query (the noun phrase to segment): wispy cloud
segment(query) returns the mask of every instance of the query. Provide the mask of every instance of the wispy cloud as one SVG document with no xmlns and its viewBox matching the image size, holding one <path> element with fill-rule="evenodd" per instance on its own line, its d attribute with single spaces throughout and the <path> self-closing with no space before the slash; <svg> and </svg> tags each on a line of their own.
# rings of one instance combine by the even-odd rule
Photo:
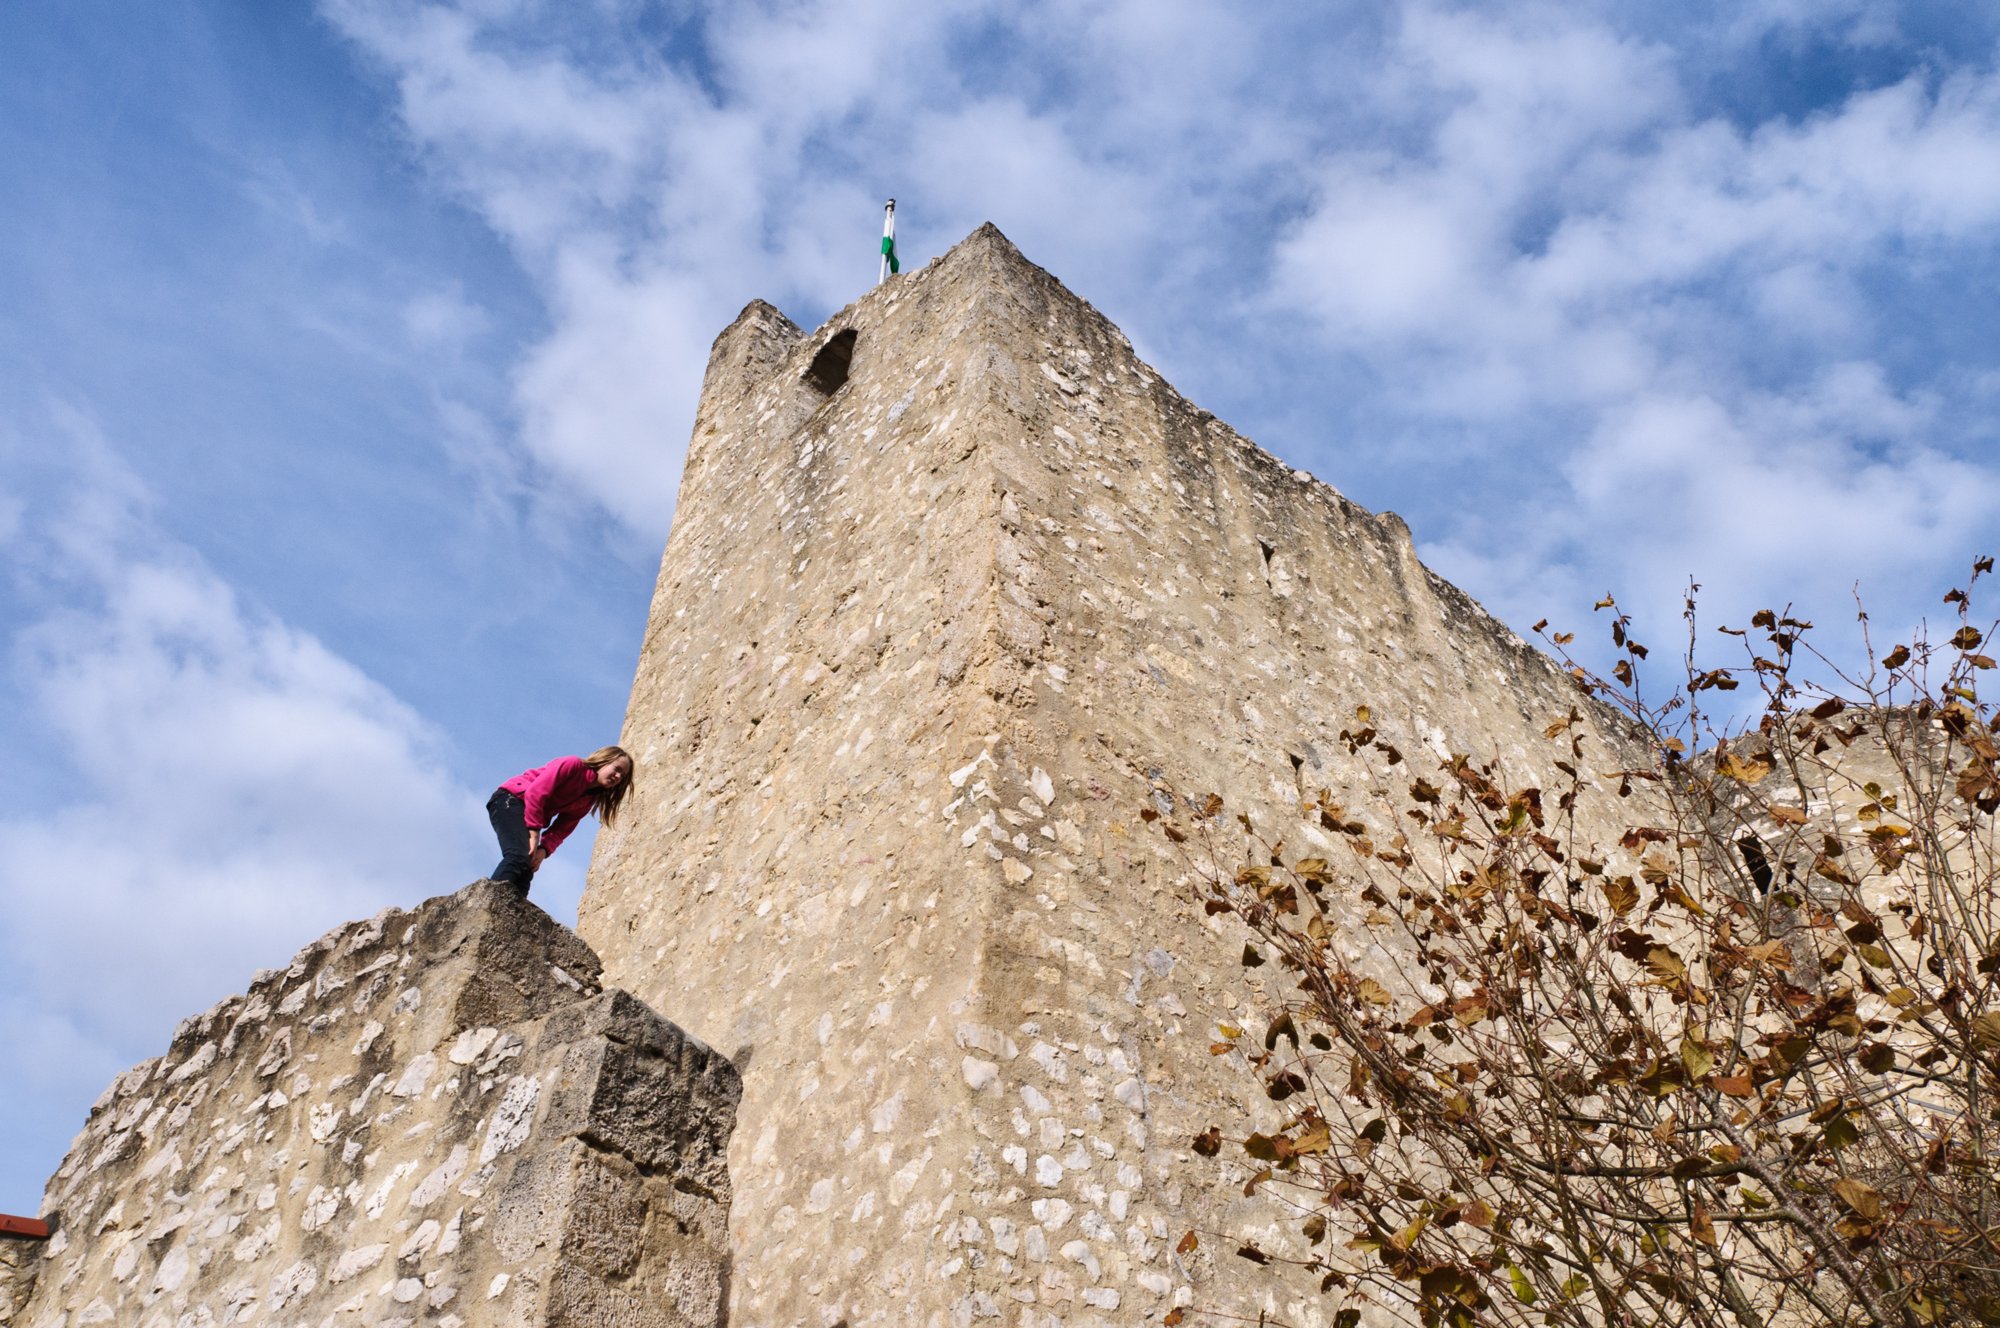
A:
<svg viewBox="0 0 2000 1328">
<path fill-rule="evenodd" d="M 178 1019 L 201 1009 L 331 925 L 469 881 L 487 866 L 476 797 L 448 776 L 442 735 L 381 686 L 315 639 L 244 603 L 199 557 L 152 526 L 149 496 L 82 411 L 60 405 L 8 434 L 0 456 L 13 476 L 40 480 L 40 503 L 0 538 L 22 620 L 16 626 L 8 689 L 31 716 L 8 755 L 13 791 L 1 820 L 0 959 L 10 978 L 0 997 L 0 1064 L 30 1068 L 74 1094 L 164 1041 Z M 28 1115 L 11 1123 L 48 1147 L 77 1124 Z"/>
</svg>

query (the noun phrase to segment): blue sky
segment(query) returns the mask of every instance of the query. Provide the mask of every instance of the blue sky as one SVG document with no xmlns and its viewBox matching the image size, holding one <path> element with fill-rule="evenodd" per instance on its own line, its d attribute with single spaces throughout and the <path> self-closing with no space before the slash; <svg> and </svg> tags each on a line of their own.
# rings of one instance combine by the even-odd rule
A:
<svg viewBox="0 0 2000 1328">
<path fill-rule="evenodd" d="M 617 733 L 708 341 L 753 296 L 811 326 L 866 288 L 882 197 L 896 195 L 905 260 L 920 264 L 987 219 L 1110 316 L 1180 389 L 1286 459 L 1411 522 L 1426 559 L 1515 623 L 1580 624 L 1608 588 L 1670 638 L 1686 578 L 1704 583 L 1711 622 L 1784 598 L 1838 620 L 1857 581 L 1884 631 L 1907 630 L 1998 531 L 2000 354 L 1990 328 L 2000 267 L 2000 20 L 1988 7 L 1842 0 L 1591 6 L 1384 0 L 1337 6 L 862 0 L 839 4 L 328 0 L 312 5 L 103 3 L 0 7 L 0 746 L 14 793 L 0 812 L 1 1211 L 29 1211 L 92 1098 L 115 1071 L 161 1049 L 173 1026 L 335 922 L 458 886 L 491 866 L 483 793 L 522 767 Z M 536 897 L 572 918 L 588 844 L 580 836 L 547 870 Z"/>
</svg>

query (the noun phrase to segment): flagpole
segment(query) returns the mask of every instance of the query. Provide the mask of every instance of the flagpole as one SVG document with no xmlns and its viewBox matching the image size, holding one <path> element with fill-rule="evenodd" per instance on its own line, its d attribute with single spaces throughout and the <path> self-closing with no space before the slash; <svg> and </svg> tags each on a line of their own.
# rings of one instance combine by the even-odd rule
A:
<svg viewBox="0 0 2000 1328">
<path fill-rule="evenodd" d="M 895 210 L 895 201 L 892 197 L 885 203 L 883 236 L 881 248 L 881 259 L 878 274 L 878 285 L 882 283 L 899 265 L 894 262 Z"/>
</svg>

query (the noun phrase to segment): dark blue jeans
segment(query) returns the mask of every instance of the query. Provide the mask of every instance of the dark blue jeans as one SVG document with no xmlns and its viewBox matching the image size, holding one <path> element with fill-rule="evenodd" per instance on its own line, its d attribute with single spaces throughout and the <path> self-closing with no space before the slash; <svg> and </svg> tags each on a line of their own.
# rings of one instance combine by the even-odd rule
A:
<svg viewBox="0 0 2000 1328">
<path fill-rule="evenodd" d="M 521 796 L 500 788 L 494 792 L 486 806 L 502 852 L 502 858 L 491 874 L 491 879 L 511 885 L 526 898 L 534 872 L 529 846 L 529 832 L 525 824 L 524 803 Z"/>
</svg>

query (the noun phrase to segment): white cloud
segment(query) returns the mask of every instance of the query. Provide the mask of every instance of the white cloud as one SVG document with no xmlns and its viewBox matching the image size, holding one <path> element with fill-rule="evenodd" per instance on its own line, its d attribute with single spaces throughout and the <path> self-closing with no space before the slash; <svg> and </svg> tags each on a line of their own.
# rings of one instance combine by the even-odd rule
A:
<svg viewBox="0 0 2000 1328">
<path fill-rule="evenodd" d="M 639 545 L 664 537 L 706 352 L 714 334 L 753 293 L 836 308 L 863 289 L 873 266 L 870 236 L 833 219 L 869 217 L 899 180 L 925 183 L 911 213 L 968 230 L 986 216 L 1044 218 L 1076 251 L 1143 270 L 1129 241 L 1175 201 L 1132 165 L 1120 166 L 1014 95 L 970 93 L 964 53 L 951 45 L 999 11 L 989 4 L 866 3 L 819 13 L 782 6 L 728 6 L 704 23 L 704 76 L 633 45 L 611 60 L 577 58 L 564 49 L 564 33 L 593 31 L 589 16 L 331 0 L 323 7 L 336 26 L 395 78 L 403 119 L 421 156 L 494 227 L 544 289 L 553 329 L 517 366 L 518 443 L 543 477 L 544 521 L 574 522 L 594 503 L 634 530 Z M 1157 37 L 1116 9 L 1092 19 L 1122 48 L 1159 60 Z M 1175 7 L 1176 25 L 1194 33 L 1215 27 L 1194 8 Z M 1228 42 L 1237 76 L 1247 76 L 1244 38 Z M 1141 78 L 1159 104 L 1188 104 Z M 1190 72 L 1204 61 L 1181 53 L 1177 63 Z"/>
<path fill-rule="evenodd" d="M 518 48 L 510 50 L 490 41 L 480 21 L 505 15 L 467 13 L 448 5 L 378 3 L 374 0 L 328 0 L 326 15 L 391 69 L 396 76 L 403 115 L 418 148 L 449 182 L 464 191 L 504 236 L 541 257 L 574 228 L 628 199 L 658 158 L 658 126 L 698 106 L 700 96 L 688 81 L 661 67 L 649 78 L 600 82 L 554 53 Z"/>
<path fill-rule="evenodd" d="M 490 330 L 492 321 L 484 309 L 467 298 L 461 285 L 423 292 L 409 299 L 403 309 L 404 327 L 413 345 L 424 350 L 461 351 L 468 342 Z"/>
<path fill-rule="evenodd" d="M 329 216 L 324 207 L 299 181 L 291 169 L 284 163 L 266 160 L 248 163 L 240 186 L 249 201 L 284 225 L 295 228 L 315 245 L 322 246 L 343 242 L 349 238 L 348 227 L 338 216 Z"/>
<path fill-rule="evenodd" d="M 0 1064 L 38 1064 L 37 1041 L 60 1036 L 89 1077 L 158 1052 L 175 1022 L 243 984 L 333 924 L 462 886 L 489 866 L 476 797 L 450 777 L 440 735 L 393 695 L 316 640 L 246 605 L 196 555 L 156 531 L 140 485 L 78 412 L 57 408 L 50 423 L 14 436 L 4 458 L 15 475 L 34 469 L 42 502 L 4 543 L 27 621 L 14 640 L 9 690 L 35 750 L 11 752 L 15 791 L 0 819 L 1 955 L 15 993 L 34 991 L 33 1019 L 0 1019 Z"/>
<path fill-rule="evenodd" d="M 663 537 L 671 514 L 693 401 L 713 333 L 700 331 L 686 311 L 704 304 L 686 277 L 666 271 L 638 277 L 620 272 L 607 255 L 581 252 L 565 256 L 553 293 L 558 314 L 556 331 L 530 354 L 516 383 L 525 439 L 554 482 L 543 494 L 571 513 L 586 514 L 594 502 L 656 543 Z"/>
<path fill-rule="evenodd" d="M 1588 438 L 1554 466 L 1542 482 L 1472 526 L 1470 538 L 1427 545 L 1423 553 L 1447 575 L 1487 585 L 1494 609 L 1518 624 L 1548 615 L 1570 630 L 1579 625 L 1581 606 L 1610 590 L 1627 606 L 1647 609 L 1646 635 L 1666 634 L 1685 585 L 1701 583 L 1704 622 L 1743 626 L 1756 608 L 1794 601 L 1829 627 L 1823 641 L 1837 656 L 1851 653 L 1859 640 L 1834 624 L 1851 615 L 1856 588 L 1878 618 L 1904 624 L 1934 604 L 1936 577 L 1958 575 L 1992 530 L 1991 515 L 2000 499 L 2000 479 L 1990 467 L 1954 458 L 1922 441 L 1935 422 L 1929 403 L 1895 395 L 1871 364 L 1835 365 L 1792 395 L 1752 396 L 1727 404 L 1711 396 L 1663 391 L 1635 394 L 1602 416 Z"/>
<path fill-rule="evenodd" d="M 1730 41 L 1747 46 L 1763 40 L 1794 41 L 1823 35 L 1840 44 L 1861 47 L 1885 46 L 1901 35 L 1897 0 L 1750 0 L 1746 3 L 1726 7 L 1725 34 Z"/>
<path fill-rule="evenodd" d="M 1660 49 L 1616 39 L 1587 22 L 1473 17 L 1412 7 L 1399 50 L 1372 92 L 1388 107 L 1408 103 L 1415 145 L 1340 152 L 1322 170 L 1316 203 L 1277 244 L 1273 299 L 1313 314 L 1333 342 L 1384 363 L 1416 350 L 1445 353 L 1424 400 L 1444 414 L 1498 417 L 1537 403 L 1607 403 L 1682 369 L 1712 372 L 1719 364 L 1689 360 L 1686 346 L 1726 323 L 1741 344 L 1771 337 L 1816 342 L 1861 322 L 1851 275 L 1898 245 L 1976 242 L 2000 223 L 2000 80 L 1990 71 L 1960 71 L 1931 89 L 1919 75 L 1851 98 L 1829 114 L 1742 130 L 1722 118 L 1693 116 Z M 1510 361 L 1513 390 L 1493 396 L 1495 358 Z M 1760 298 L 1734 302 L 1740 280 Z M 1454 107 L 1434 122 L 1427 107 Z"/>
<path fill-rule="evenodd" d="M 1528 290 L 1541 298 L 1582 303 L 1700 279 L 1730 264 L 1754 261 L 1761 269 L 1808 260 L 1844 264 L 1865 261 L 1887 241 L 1972 240 L 2000 222 L 2000 78 L 1990 74 L 1955 76 L 1932 94 L 1918 77 L 1853 97 L 1836 112 L 1797 125 L 1773 124 L 1746 135 L 1715 119 L 1688 125 L 1664 137 L 1658 149 L 1629 156 L 1617 187 L 1566 216 L 1542 259 L 1528 266 Z"/>
<path fill-rule="evenodd" d="M 1915 73 L 1806 117 L 1745 127 L 1694 102 L 1672 52 L 1608 35 L 1596 20 L 1525 7 L 1472 15 L 1415 4 L 1370 94 L 1404 121 L 1403 140 L 1337 152 L 1324 167 L 1313 206 L 1276 245 L 1272 304 L 1311 315 L 1325 341 L 1405 387 L 1398 404 L 1412 434 L 1457 437 L 1499 482 L 1468 496 L 1456 530 L 1436 528 L 1427 551 L 1515 620 L 1529 621 L 1613 588 L 1666 619 L 1690 576 L 1707 585 L 1712 611 L 1741 618 L 1762 598 L 1794 593 L 1842 608 L 1857 578 L 1878 605 L 1921 595 L 1991 538 L 2000 471 L 1963 442 L 1968 407 L 1907 363 L 1891 371 L 1878 307 L 1884 282 L 1987 252 L 2000 222 L 2000 79 L 1990 67 Z"/>
<path fill-rule="evenodd" d="M 954 36 L 1007 12 L 990 0 L 875 0 L 837 7 L 758 3 L 721 6 L 707 32 L 718 80 L 732 103 L 743 105 L 784 136 L 795 136 L 885 104 L 906 103 L 955 78 L 949 44 Z"/>
<path fill-rule="evenodd" d="M 1779 584 L 1838 603 L 1846 586 L 1863 573 L 1901 583 L 1911 570 L 1955 562 L 1968 551 L 2000 492 L 1994 474 L 1922 445 L 1923 407 L 1888 393 L 1870 366 L 1838 366 L 1796 396 L 1741 402 L 1733 412 L 1710 398 L 1658 395 L 1638 398 L 1609 416 L 1566 468 L 1583 512 L 1620 514 L 1618 537 L 1629 544 L 1628 574 L 1652 565 L 1672 566 L 1728 591 L 1752 592 Z"/>
</svg>

